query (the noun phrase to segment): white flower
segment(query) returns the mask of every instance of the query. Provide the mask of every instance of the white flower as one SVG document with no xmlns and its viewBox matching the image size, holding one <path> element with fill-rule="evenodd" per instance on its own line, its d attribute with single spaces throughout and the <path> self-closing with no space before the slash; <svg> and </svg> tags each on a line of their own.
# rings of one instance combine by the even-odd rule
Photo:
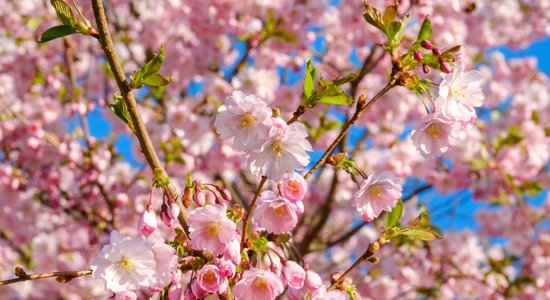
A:
<svg viewBox="0 0 550 300">
<path fill-rule="evenodd" d="M 111 234 L 110 243 L 102 248 L 100 254 L 91 262 L 92 274 L 93 278 L 101 278 L 105 280 L 108 289 L 116 293 L 130 290 L 134 290 L 142 286 L 148 286 L 154 283 L 155 265 L 155 258 L 152 249 L 154 244 L 141 237 L 135 238 L 124 237 L 114 230 Z"/>
<path fill-rule="evenodd" d="M 234 143 L 235 149 L 245 151 L 252 150 L 262 145 L 268 135 L 271 119 L 271 112 L 263 100 L 254 95 L 246 95 L 240 91 L 234 91 L 232 96 L 226 98 L 224 104 L 218 110 L 218 114 L 214 124 L 218 133 L 224 139 L 234 138 Z"/>
<path fill-rule="evenodd" d="M 439 89 L 439 93 L 441 97 L 440 101 L 435 101 L 446 115 L 464 124 L 472 123 L 476 119 L 475 107 L 479 107 L 483 105 L 484 95 L 481 86 L 483 77 L 480 72 L 475 70 L 464 73 L 464 66 L 459 66 L 453 73 L 446 75 L 440 84 Z"/>
<path fill-rule="evenodd" d="M 290 172 L 297 168 L 301 168 L 305 166 L 309 163 L 310 159 L 306 151 L 312 151 L 312 146 L 306 138 L 308 134 L 304 125 L 300 123 L 294 123 L 287 126 L 279 117 L 272 122 L 277 125 L 272 127 L 269 135 L 269 139 L 262 145 L 259 151 L 250 153 L 248 164 L 252 174 L 266 176 L 273 180 L 280 180 L 285 172 Z"/>
</svg>

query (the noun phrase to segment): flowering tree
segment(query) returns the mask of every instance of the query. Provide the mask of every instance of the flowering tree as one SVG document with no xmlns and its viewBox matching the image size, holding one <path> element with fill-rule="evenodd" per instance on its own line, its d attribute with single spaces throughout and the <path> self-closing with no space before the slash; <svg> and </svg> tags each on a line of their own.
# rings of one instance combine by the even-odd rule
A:
<svg viewBox="0 0 550 300">
<path fill-rule="evenodd" d="M 158 299 L 410 299 L 421 298 L 458 299 L 550 298 L 550 231 L 548 227 L 549 201 L 541 201 L 550 185 L 548 162 L 550 151 L 550 82 L 531 59 L 507 60 L 497 49 L 502 46 L 522 47 L 550 32 L 549 2 L 543 0 L 469 1 L 284 1 L 238 0 L 168 1 L 92 0 L 0 1 L 0 108 L 0 209 L 0 293 L 3 299 L 83 298 Z M 438 195 L 452 195 L 440 207 L 453 209 L 466 197 L 492 206 L 475 212 L 478 226 L 459 231 L 434 226 L 445 215 L 417 197 L 431 190 Z M 131 153 L 123 152 L 130 137 Z"/>
</svg>

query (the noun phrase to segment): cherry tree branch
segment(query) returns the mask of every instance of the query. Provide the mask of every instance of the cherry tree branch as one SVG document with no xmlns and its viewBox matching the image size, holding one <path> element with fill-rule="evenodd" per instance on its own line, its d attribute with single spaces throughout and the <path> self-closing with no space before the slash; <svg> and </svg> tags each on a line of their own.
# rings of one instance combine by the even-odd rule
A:
<svg viewBox="0 0 550 300">
<path fill-rule="evenodd" d="M 99 41 L 112 71 L 122 97 L 124 102 L 127 107 L 136 137 L 137 137 L 143 153 L 155 176 L 160 176 L 164 178 L 168 178 L 167 173 L 161 163 L 146 129 L 138 109 L 136 100 L 131 88 L 127 82 L 117 55 L 114 49 L 102 0 L 92 0 L 92 6 L 99 33 Z M 167 191 L 180 207 L 180 213 L 178 218 L 184 230 L 188 232 L 187 214 L 186 209 L 178 198 L 177 190 L 170 182 L 166 187 Z"/>
<path fill-rule="evenodd" d="M 92 270 L 72 271 L 52 272 L 48 273 L 32 274 L 26 274 L 24 270 L 20 267 L 16 267 L 15 272 L 16 278 L 0 281 L 0 286 L 6 285 L 19 282 L 33 280 L 48 278 L 55 277 L 58 282 L 64 283 L 69 281 L 76 277 L 87 276 L 92 274 Z"/>
<path fill-rule="evenodd" d="M 267 177 L 263 176 L 254 195 L 252 202 L 251 201 L 250 207 L 243 220 L 242 230 L 241 237 L 241 250 L 245 248 L 246 244 L 246 233 L 248 224 L 253 212 L 257 200 L 266 181 L 267 181 Z"/>
</svg>

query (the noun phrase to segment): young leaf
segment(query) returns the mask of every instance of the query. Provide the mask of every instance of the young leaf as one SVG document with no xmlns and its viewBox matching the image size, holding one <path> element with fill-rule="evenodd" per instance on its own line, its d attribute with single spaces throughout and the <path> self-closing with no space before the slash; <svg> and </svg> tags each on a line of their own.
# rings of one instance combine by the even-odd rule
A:
<svg viewBox="0 0 550 300">
<path fill-rule="evenodd" d="M 422 24 L 417 38 L 417 42 L 419 43 L 425 40 L 429 40 L 431 39 L 432 31 L 432 26 L 428 16 L 426 16 Z"/>
<path fill-rule="evenodd" d="M 395 21 L 389 24 L 386 28 L 386 35 L 388 39 L 390 47 L 394 48 L 398 46 L 400 43 L 404 35 L 405 30 L 407 26 L 408 16 L 406 16 L 401 20 L 403 21 Z"/>
<path fill-rule="evenodd" d="M 385 32 L 385 27 L 383 17 L 381 13 L 375 8 L 365 3 L 365 7 L 366 11 L 363 15 L 364 19 L 370 24 L 374 26 L 383 32 Z"/>
<path fill-rule="evenodd" d="M 74 28 L 77 21 L 72 10 L 69 5 L 62 0 L 50 0 L 51 5 L 53 6 L 60 21 L 65 25 L 66 25 L 70 26 Z"/>
<path fill-rule="evenodd" d="M 307 62 L 306 67 L 306 72 L 304 80 L 303 90 L 303 94 L 306 100 L 309 99 L 312 95 L 314 90 L 314 86 L 316 77 L 316 70 L 312 63 L 311 59 Z"/>
<path fill-rule="evenodd" d="M 358 72 L 356 73 L 351 73 L 343 77 L 340 77 L 332 81 L 335 85 L 339 86 L 352 81 L 356 79 L 358 76 Z"/>
<path fill-rule="evenodd" d="M 172 78 L 166 78 L 161 75 L 157 73 L 156 73 L 147 77 L 144 81 L 144 83 L 150 86 L 154 86 L 158 87 L 165 86 L 171 83 L 172 82 Z"/>
<path fill-rule="evenodd" d="M 388 215 L 386 226 L 388 228 L 396 226 L 401 218 L 403 213 L 403 203 L 401 199 L 400 198 L 396 205 Z"/>
<path fill-rule="evenodd" d="M 348 105 L 353 103 L 353 98 L 346 93 L 342 88 L 336 85 L 332 81 L 326 82 L 321 79 L 319 82 L 319 85 L 315 93 L 316 97 L 309 99 L 308 105 L 312 106 L 319 102 L 324 103 L 331 104 L 344 105 Z"/>
<path fill-rule="evenodd" d="M 51 40 L 69 35 L 77 33 L 77 31 L 70 26 L 68 25 L 61 25 L 50 28 L 43 33 L 42 34 L 39 40 L 39 43 L 42 43 L 47 42 Z"/>
<path fill-rule="evenodd" d="M 384 25 L 391 24 L 389 23 L 393 22 L 397 14 L 397 7 L 394 5 L 390 5 L 385 9 L 383 17 L 383 21 Z"/>
<path fill-rule="evenodd" d="M 163 86 L 170 83 L 171 81 L 167 83 L 162 85 L 164 83 L 168 80 L 156 73 L 159 71 L 163 64 L 165 56 L 165 50 L 163 45 L 161 45 L 159 53 L 138 70 L 131 75 L 131 80 L 130 84 L 132 88 L 136 89 L 140 88 L 145 84 L 149 77 L 156 74 L 160 76 L 154 76 L 154 78 L 150 79 L 151 85 L 156 86 Z M 154 85 L 156 84 L 162 84 L 160 85 Z M 162 77 L 162 79 L 158 77 Z"/>
<path fill-rule="evenodd" d="M 298 41 L 297 40 L 296 36 L 289 32 L 285 30 L 281 29 L 276 29 L 269 35 L 272 37 L 283 41 L 289 43 L 295 43 Z"/>
<path fill-rule="evenodd" d="M 131 130 L 134 131 L 134 128 L 132 123 L 130 117 L 127 107 L 122 98 L 122 96 L 118 95 L 114 95 L 113 99 L 114 97 L 115 104 L 110 104 L 108 105 L 111 110 L 124 122 L 128 125 Z"/>
<path fill-rule="evenodd" d="M 412 227 L 407 227 L 402 229 L 395 235 L 400 235 L 409 237 L 409 238 L 421 240 L 425 241 L 429 241 L 438 239 L 442 238 L 439 235 L 428 228 Z"/>
</svg>

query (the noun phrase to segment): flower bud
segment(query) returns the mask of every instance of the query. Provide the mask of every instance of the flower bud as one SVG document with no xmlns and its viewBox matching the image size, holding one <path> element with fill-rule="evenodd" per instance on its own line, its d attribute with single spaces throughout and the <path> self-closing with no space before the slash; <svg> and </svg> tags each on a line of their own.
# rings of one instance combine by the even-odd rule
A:
<svg viewBox="0 0 550 300">
<path fill-rule="evenodd" d="M 429 41 L 428 40 L 424 40 L 421 42 L 421 46 L 426 49 L 429 50 L 431 50 L 433 48 L 433 44 Z"/>
<path fill-rule="evenodd" d="M 202 190 L 198 184 L 196 185 L 195 186 L 195 190 L 193 196 L 193 200 L 196 205 L 200 207 L 204 206 L 205 202 L 205 196 Z"/>
<path fill-rule="evenodd" d="M 232 200 L 232 196 L 228 189 L 225 188 L 220 186 L 218 186 L 216 187 L 221 196 L 225 201 L 230 202 Z"/>
<path fill-rule="evenodd" d="M 423 64 L 422 67 L 423 72 L 427 74 L 428 72 L 429 74 L 430 69 L 428 65 L 427 64 Z"/>
<path fill-rule="evenodd" d="M 318 289 L 322 286 L 322 281 L 319 275 L 318 274 L 311 270 L 307 270 L 306 273 L 306 278 L 304 283 L 307 288 L 312 291 L 314 291 Z"/>
<path fill-rule="evenodd" d="M 180 300 L 182 295 L 182 288 L 181 284 L 177 283 L 179 284 L 171 284 L 171 285 L 168 290 L 166 299 L 171 300 Z M 188 299 L 187 297 L 184 299 Z"/>
<path fill-rule="evenodd" d="M 419 62 L 422 62 L 423 60 L 423 55 L 421 51 L 415 51 L 413 54 L 414 59 Z"/>
<path fill-rule="evenodd" d="M 293 261 L 287 261 L 283 268 L 283 272 L 284 278 L 288 286 L 292 288 L 299 289 L 303 287 L 306 277 L 306 273 L 302 267 Z"/>
<path fill-rule="evenodd" d="M 452 72 L 451 68 L 447 62 L 441 57 L 439 57 L 440 67 L 443 72 L 448 74 Z"/>
<path fill-rule="evenodd" d="M 172 202 L 169 207 L 166 202 L 164 202 L 161 207 L 161 212 L 160 216 L 162 221 L 166 226 L 170 227 L 174 226 L 174 222 L 175 220 L 178 216 L 180 211 L 179 208 L 175 202 Z"/>
<path fill-rule="evenodd" d="M 138 229 L 142 235 L 146 236 L 147 237 L 148 236 L 156 230 L 157 226 L 157 219 L 155 214 L 154 211 L 149 211 L 147 208 L 141 215 L 138 224 Z"/>
<path fill-rule="evenodd" d="M 437 48 L 433 48 L 432 51 L 433 54 L 439 57 L 441 57 L 441 51 Z"/>
</svg>

